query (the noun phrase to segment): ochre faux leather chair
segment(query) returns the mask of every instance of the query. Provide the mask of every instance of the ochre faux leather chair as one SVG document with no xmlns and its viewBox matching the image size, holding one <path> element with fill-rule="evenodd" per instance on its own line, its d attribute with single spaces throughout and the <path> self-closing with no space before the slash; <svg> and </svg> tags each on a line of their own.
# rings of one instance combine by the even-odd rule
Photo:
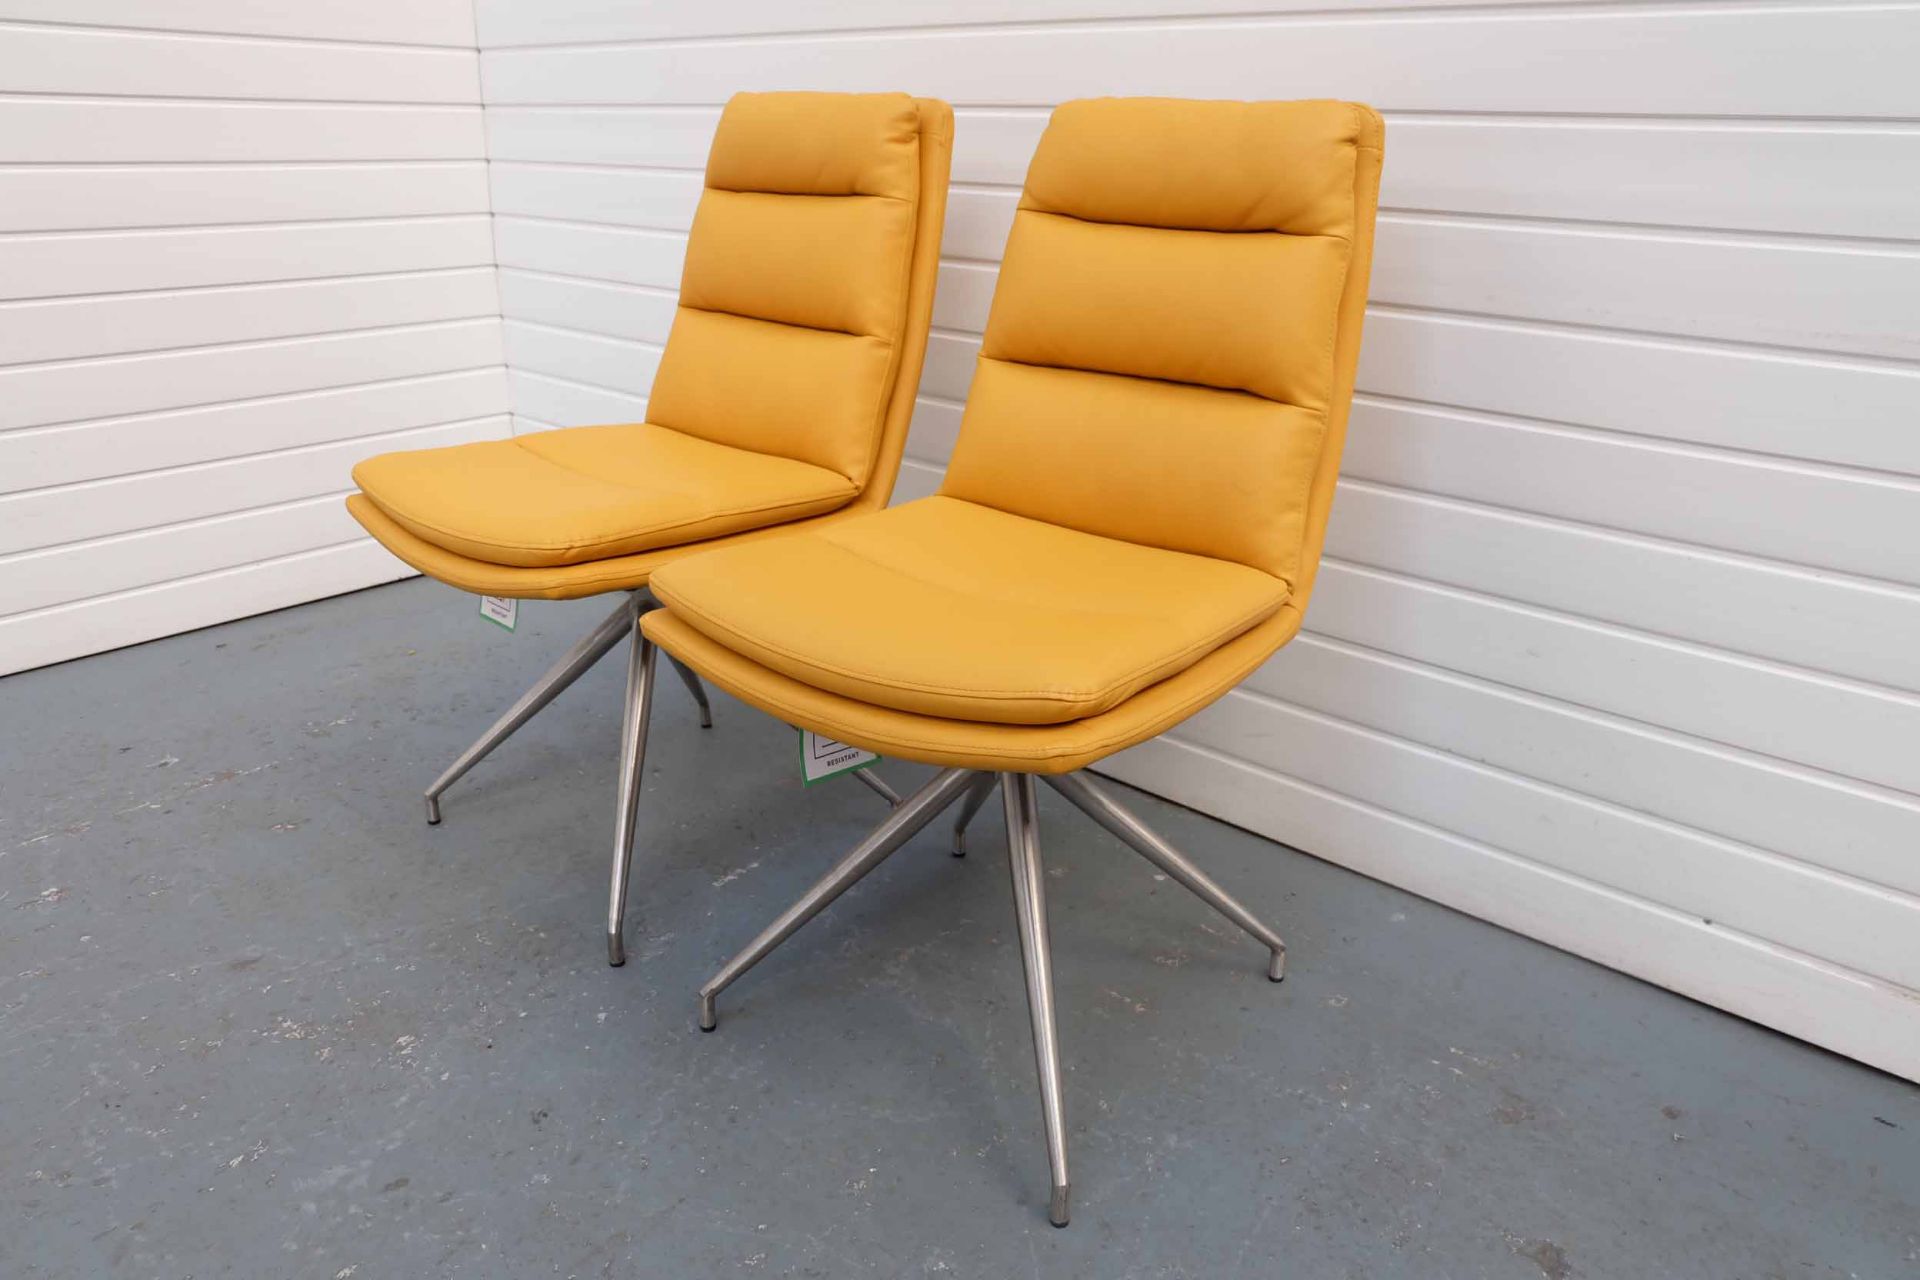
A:
<svg viewBox="0 0 1920 1280">
<path fill-rule="evenodd" d="M 686 254 L 678 309 L 652 389 L 645 423 L 571 428 L 449 448 L 386 454 L 359 464 L 347 509 L 388 549 L 428 576 L 478 594 L 553 600 L 620 592 L 621 606 L 556 664 L 426 791 L 428 821 L 439 822 L 441 793 L 628 635 L 632 637 L 607 940 L 611 964 L 623 963 L 621 927 L 652 676 L 652 646 L 639 640 L 638 618 L 657 605 L 647 586 L 657 570 L 690 552 L 833 523 L 885 507 L 898 470 L 925 352 L 950 168 L 953 113 L 945 103 L 898 94 L 769 93 L 736 95 L 719 121 Z M 680 667 L 708 725 L 712 722 L 698 678 Z"/>
<path fill-rule="evenodd" d="M 1004 800 L 1052 1178 L 1051 1221 L 1067 1222 L 1069 1186 L 1034 780 L 1038 776 L 1270 949 L 1269 977 L 1283 977 L 1281 939 L 1077 770 L 1171 727 L 1221 696 L 1295 635 L 1309 599 L 1336 478 L 1361 335 L 1383 142 L 1382 120 L 1368 107 L 1338 102 L 1244 103 L 1122 99 L 1073 102 L 1056 110 L 1032 163 L 1009 241 L 959 441 L 939 495 L 812 532 L 689 558 L 660 572 L 653 587 L 666 608 L 643 619 L 644 636 L 739 698 L 780 718 L 878 752 L 945 767 L 700 990 L 702 1027 L 714 1027 L 716 995 L 955 800 L 965 797 L 960 826 L 999 780 Z"/>
</svg>

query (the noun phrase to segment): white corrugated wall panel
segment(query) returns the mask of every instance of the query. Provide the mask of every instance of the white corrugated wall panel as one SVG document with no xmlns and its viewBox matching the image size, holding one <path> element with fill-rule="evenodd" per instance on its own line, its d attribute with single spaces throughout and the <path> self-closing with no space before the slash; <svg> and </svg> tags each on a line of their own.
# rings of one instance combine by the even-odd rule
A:
<svg viewBox="0 0 1920 1280">
<path fill-rule="evenodd" d="M 354 461 L 378 451 L 501 436 L 510 428 L 471 0 L 281 6 L 238 0 L 0 0 L 0 674 L 405 576 L 410 571 L 365 537 L 340 507 Z"/>
</svg>

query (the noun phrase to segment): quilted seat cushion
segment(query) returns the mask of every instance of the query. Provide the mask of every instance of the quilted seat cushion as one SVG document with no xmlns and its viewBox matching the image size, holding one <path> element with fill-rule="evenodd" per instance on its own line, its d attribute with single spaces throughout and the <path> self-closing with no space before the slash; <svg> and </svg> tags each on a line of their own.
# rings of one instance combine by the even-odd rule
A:
<svg viewBox="0 0 1920 1280">
<path fill-rule="evenodd" d="M 1013 724 L 1054 724 L 1090 717 L 1187 667 L 1276 612 L 1288 597 L 1284 582 L 1245 565 L 1095 536 L 948 497 L 933 497 L 813 531 L 687 557 L 657 571 L 651 587 L 674 614 L 717 643 L 806 684 L 876 705 L 954 719 Z"/>
<path fill-rule="evenodd" d="M 421 540 L 458 554 L 493 564 L 536 568 L 576 564 L 758 528 L 836 509 L 856 496 L 856 484 L 838 472 L 791 459 L 739 449 L 647 424 L 571 428 L 436 449 L 388 453 L 359 463 L 353 481 L 380 510 Z"/>
</svg>

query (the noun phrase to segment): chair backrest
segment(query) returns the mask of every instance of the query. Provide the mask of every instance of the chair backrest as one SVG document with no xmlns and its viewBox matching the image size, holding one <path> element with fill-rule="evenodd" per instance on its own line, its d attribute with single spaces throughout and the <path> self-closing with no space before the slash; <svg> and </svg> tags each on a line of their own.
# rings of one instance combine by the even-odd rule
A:
<svg viewBox="0 0 1920 1280">
<path fill-rule="evenodd" d="M 950 163 L 953 113 L 945 103 L 897 94 L 758 93 L 733 96 L 719 120 L 686 253 L 678 309 L 648 402 L 647 421 L 718 443 L 800 460 L 842 473 L 862 489 L 856 505 L 884 505 L 898 467 L 924 356 Z"/>
<path fill-rule="evenodd" d="M 1352 390 L 1366 295 L 1383 139 L 1382 120 L 1369 107 L 1341 102 L 1209 102 L 1154 99 L 1070 101 L 1056 109 L 1032 161 L 1001 268 L 980 359 L 942 493 L 1083 531 L 1248 564 L 1286 580 L 1295 608 L 1304 608 L 1324 535 Z"/>
</svg>

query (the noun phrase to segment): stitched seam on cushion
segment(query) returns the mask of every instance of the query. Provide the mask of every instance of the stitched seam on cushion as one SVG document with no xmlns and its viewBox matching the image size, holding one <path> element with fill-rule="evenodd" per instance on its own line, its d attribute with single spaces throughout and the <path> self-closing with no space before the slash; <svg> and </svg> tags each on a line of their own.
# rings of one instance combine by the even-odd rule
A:
<svg viewBox="0 0 1920 1280">
<path fill-rule="evenodd" d="M 852 198 L 885 200 L 897 203 L 914 203 L 909 198 L 873 192 L 856 191 L 840 192 L 797 192 L 755 188 L 739 188 L 719 186 L 703 181 L 703 190 L 711 190 L 731 194 L 758 194 L 815 199 L 841 199 Z"/>
<path fill-rule="evenodd" d="M 987 356 L 983 353 L 980 358 L 1042 370 L 1076 372 L 1196 389 L 1243 397 L 1266 404 L 1282 405 L 1314 414 L 1321 411 L 1291 401 L 1269 396 L 1240 387 L 1229 387 L 1124 371 L 1045 362 L 1000 355 Z"/>
<path fill-rule="evenodd" d="M 632 488 L 590 471 L 534 450 L 524 442 L 527 437 L 515 437 L 507 441 L 522 453 L 544 465 L 567 474 L 581 477 L 591 481 L 624 489 Z M 657 426 L 657 424 L 643 423 L 639 426 Z M 672 428 L 659 427 L 660 431 Z"/>
<path fill-rule="evenodd" d="M 720 315 L 826 334 L 859 338 L 871 338 L 881 341 L 890 341 L 877 335 L 863 333 L 854 330 L 806 324 L 801 322 L 774 318 L 713 307 L 704 307 L 679 301 L 677 305 L 688 310 L 713 315 Z"/>
<path fill-rule="evenodd" d="M 482 594 L 489 589 L 522 598 L 542 598 L 552 591 L 578 588 L 599 588 L 581 594 L 599 594 L 606 590 L 640 585 L 651 576 L 651 570 L 572 575 L 559 582 L 549 581 L 536 585 L 482 581 L 482 575 L 464 573 L 462 565 L 429 567 L 425 557 L 415 557 L 410 547 L 392 545 L 382 533 L 360 522 L 388 550 L 413 568 L 433 579 Z M 427 542 L 408 529 L 363 492 L 378 515 L 396 526 L 403 536 L 443 555 L 458 556 L 481 568 L 511 575 L 540 576 L 580 569 L 585 565 L 536 567 L 499 565 L 471 558 Z M 455 576 L 478 585 L 467 588 Z"/>
<path fill-rule="evenodd" d="M 1026 512 L 1002 505 L 995 498 L 982 496 L 955 497 L 944 488 L 945 480 L 943 476 L 943 488 L 932 495 L 984 508 L 1001 514 L 1048 525 L 1052 527 L 1131 546 L 1212 560 L 1261 573 L 1280 583 L 1291 596 L 1292 585 L 1284 575 L 1273 573 L 1259 565 L 1241 560 L 1229 560 L 1197 551 L 1183 550 L 1158 543 L 1146 542 L 1119 533 L 1097 530 L 1069 522 L 1065 516 L 1041 519 Z M 1324 414 L 1288 402 L 1272 401 L 1247 393 L 1250 398 L 1282 407 L 1291 408 L 1324 420 Z M 982 357 L 1005 363 L 1021 363 L 996 357 Z"/>
<path fill-rule="evenodd" d="M 606 537 L 586 542 L 578 540 L 555 542 L 521 541 L 510 545 L 533 550 L 557 550 L 578 548 L 600 542 L 620 541 L 632 537 L 672 530 L 730 516 L 762 513 L 824 501 L 834 494 L 818 498 L 782 500 L 757 506 L 745 506 L 709 512 L 698 517 L 672 522 L 642 526 L 623 535 Z M 398 519 L 453 537 L 476 543 L 486 543 L 482 538 L 403 513 L 399 508 L 374 499 L 376 504 L 389 511 Z M 843 503 L 857 496 L 857 492 L 842 496 Z"/>
<path fill-rule="evenodd" d="M 897 349 L 904 325 L 896 326 L 895 337 L 887 338 L 854 330 L 831 328 L 719 309 L 695 306 L 676 299 L 678 304 L 692 310 L 731 316 L 818 332 L 839 334 L 861 338 L 875 338 Z M 917 188 L 915 200 L 911 201 L 904 197 L 889 196 L 856 192 L 829 194 L 795 193 L 747 190 L 739 190 L 702 184 L 704 189 L 736 194 L 794 195 L 818 199 L 882 199 L 897 203 L 917 205 L 920 161 L 919 147 L 921 143 L 920 133 L 915 131 L 916 152 L 914 168 Z M 910 235 L 908 247 L 909 269 L 911 261 L 913 245 L 917 237 Z M 914 225 L 918 229 L 917 209 Z M 905 281 L 902 286 L 905 293 Z"/>
<path fill-rule="evenodd" d="M 1098 219 L 1036 206 L 1016 210 L 1063 218 L 1093 226 L 1111 226 L 1166 231 L 1229 235 L 1262 235 L 1275 234 L 1301 239 L 1322 239 L 1349 241 L 1350 237 L 1328 232 L 1294 232 L 1275 227 L 1253 228 L 1241 230 L 1227 230 L 1203 227 L 1179 227 L 1160 224 Z"/>
<path fill-rule="evenodd" d="M 570 576 L 561 581 L 544 583 L 536 587 L 526 587 L 513 584 L 488 584 L 508 595 L 518 591 L 534 591 L 545 592 L 557 589 L 570 590 L 583 587 L 594 587 L 598 590 L 582 594 L 600 594 L 607 590 L 629 588 L 642 584 L 652 576 L 650 571 Z M 476 561 L 486 567 L 513 573 L 524 573 L 534 575 L 562 572 L 584 566 L 550 566 L 546 567 L 498 566 Z M 419 565 L 414 566 L 430 576 L 440 577 Z M 589 561 L 585 565 L 600 563 Z"/>
<path fill-rule="evenodd" d="M 1052 364 L 995 355 L 985 357 L 1040 368 L 1052 368 L 1133 378 L 1212 390 L 1243 393 L 1270 403 L 1283 404 L 1315 413 L 1323 411 L 1276 396 L 1271 396 L 1247 387 L 1191 382 L 1149 374 L 1133 374 L 1118 370 L 1062 364 Z M 1349 263 L 1352 255 L 1352 242 L 1350 237 L 1326 233 L 1295 233 L 1270 229 L 1242 232 L 1220 232 L 1203 229 L 1168 228 L 1136 223 L 1106 223 L 1062 213 L 1054 214 L 1047 210 L 1033 209 L 1025 211 L 1056 216 L 1093 225 L 1131 227 L 1152 230 L 1188 231 L 1195 234 L 1240 235 L 1277 235 L 1294 239 L 1331 241 L 1345 246 Z M 983 336 L 982 352 L 984 356 L 985 341 Z"/>
<path fill-rule="evenodd" d="M 709 622 L 713 628 L 748 645 L 770 651 L 803 666 L 869 684 L 949 697 L 959 700 L 985 702 L 1022 699 L 1060 703 L 1071 707 L 1099 701 L 1196 652 L 1202 657 L 1282 607 L 1284 599 L 1165 656 L 1137 668 L 1096 691 L 1084 692 L 1053 688 L 1009 690 L 965 689 L 908 681 L 871 674 L 805 657 L 774 642 L 752 638 L 713 617 L 709 612 L 675 598 L 669 590 L 666 601 L 674 608 Z M 1198 658 L 1190 658 L 1180 670 Z"/>
<path fill-rule="evenodd" d="M 498 565 L 465 557 L 481 567 L 512 575 L 523 574 L 532 575 L 567 574 L 563 581 L 547 583 L 538 587 L 526 587 L 509 583 L 512 591 L 529 591 L 546 592 L 557 589 L 570 591 L 577 587 L 601 587 L 603 591 L 609 589 L 629 589 L 646 583 L 658 569 L 664 568 L 674 560 L 668 559 L 644 570 L 632 569 L 596 574 L 582 574 L 577 571 L 596 565 L 633 556 L 659 556 L 682 548 L 697 547 L 702 544 L 698 541 L 646 549 L 598 561 L 586 561 L 571 565 L 533 567 L 525 566 Z M 426 575 L 441 581 L 449 580 L 411 559 L 405 554 L 389 546 L 389 550 Z M 830 521 L 834 515 L 833 511 L 820 513 L 811 519 Z M 461 555 L 430 543 L 425 543 L 432 549 L 448 555 Z M 401 526 L 401 531 L 416 540 L 425 541 Z M 754 530 L 736 530 L 733 534 L 747 534 Z M 381 538 L 382 546 L 388 545 Z"/>
<path fill-rule="evenodd" d="M 376 532 L 375 538 L 394 555 L 422 574 L 433 579 L 476 594 L 502 594 L 517 598 L 554 598 L 550 593 L 559 590 L 572 591 L 575 587 L 582 588 L 581 595 L 602 594 L 621 585 L 639 585 L 632 578 L 615 575 L 597 575 L 536 584 L 488 581 L 481 576 L 461 572 L 462 566 L 429 566 L 424 559 L 415 557 L 408 548 L 394 547 Z M 549 569 L 493 565 L 487 562 L 472 561 L 485 569 L 534 575 L 553 572 Z M 424 544 L 444 554 L 458 555 L 429 544 Z M 644 582 L 648 575 L 641 574 L 637 582 Z M 424 541 L 409 533 L 415 540 Z"/>
<path fill-rule="evenodd" d="M 1090 754 L 1097 759 L 1124 745 L 1149 739 L 1191 716 L 1195 711 L 1229 692 L 1287 642 L 1283 641 L 1255 657 L 1226 683 L 1191 697 L 1134 730 L 1106 735 L 1090 743 L 1032 750 L 997 748 L 958 752 L 948 744 L 889 733 L 862 734 L 876 741 L 888 741 L 933 753 L 944 752 L 966 758 L 1007 757 L 1045 761 Z M 797 703 L 765 694 L 762 700 L 793 715 L 795 720 L 811 719 Z M 997 726 L 1037 732 L 1062 731 L 1058 726 Z M 727 689 L 729 683 L 711 672 L 700 672 Z M 736 687 L 728 690 L 749 703 L 756 701 Z"/>
<path fill-rule="evenodd" d="M 945 501 L 977 507 L 1055 532 L 1064 532 L 1106 542 L 1245 569 L 1274 580 L 1284 589 L 1290 590 L 1284 580 L 1253 566 L 1195 552 L 1179 550 L 1149 543 L 1139 543 L 1108 534 L 1098 533 L 1012 511 L 1006 511 L 974 500 L 946 497 Z M 906 580 L 942 592 L 954 592 L 958 590 L 947 583 L 874 558 L 836 536 L 845 532 L 842 527 L 819 530 L 818 537 L 846 554 Z M 1142 616 L 1139 610 L 1110 610 L 1097 612 L 1088 606 L 1081 610 L 1096 617 L 1122 619 Z"/>
<path fill-rule="evenodd" d="M 665 424 L 643 423 L 637 425 L 654 428 L 706 447 L 759 458 L 777 459 L 782 462 L 795 462 L 826 475 L 847 479 L 831 469 L 778 455 L 772 455 L 697 437 Z M 634 487 L 607 479 L 591 471 L 539 452 L 527 444 L 534 436 L 512 437 L 508 442 L 543 464 L 572 475 L 630 490 Z M 847 497 L 857 496 L 859 488 L 855 487 Z M 724 511 L 717 514 L 733 514 L 737 512 Z"/>
<path fill-rule="evenodd" d="M 724 509 L 686 520 L 640 527 L 625 535 L 629 537 L 668 531 L 734 515 L 755 514 L 791 507 L 808 505 L 812 502 L 826 500 L 822 499 L 788 500 L 762 505 Z M 511 545 L 537 550 L 554 550 L 583 547 L 597 541 L 605 542 L 620 541 L 623 537 L 609 536 L 598 540 L 550 542 L 524 541 Z M 446 535 L 481 544 L 484 539 L 411 516 L 401 516 L 410 522 Z M 855 495 L 847 495 L 846 501 Z"/>
<path fill-rule="evenodd" d="M 521 541 L 512 545 L 529 549 L 548 550 L 573 549 L 696 525 L 705 521 L 807 505 L 834 495 L 815 498 L 782 499 L 764 505 L 723 509 L 700 516 L 663 524 L 645 525 L 618 536 L 605 536 L 584 541 L 578 539 L 560 542 Z M 510 441 L 527 456 L 564 473 L 600 482 L 601 477 L 528 448 L 520 438 Z M 399 518 L 462 540 L 478 543 L 483 539 L 410 515 L 399 515 L 400 508 L 396 505 L 389 509 Z M 844 496 L 842 502 L 849 501 L 859 493 L 857 487 Z M 826 468 L 815 468 L 828 475 L 839 475 Z M 651 424 L 643 424 L 670 431 L 674 428 Z M 369 498 L 378 506 L 382 502 L 369 493 Z"/>
<path fill-rule="evenodd" d="M 867 736 L 880 741 L 890 741 L 902 745 L 932 751 L 944 749 L 951 750 L 946 744 L 892 733 L 875 733 Z M 965 753 L 976 755 L 998 754 L 1038 760 L 1059 758 L 1067 755 L 1078 754 L 1078 750 L 1059 748 L 1038 752 L 1009 750 L 997 752 L 982 752 Z M 777 707 L 797 721 L 813 719 L 799 704 L 776 696 L 762 693 L 760 699 L 771 705 Z M 725 689 L 729 682 L 710 672 L 700 672 Z M 735 695 L 749 702 L 755 701 L 736 689 L 730 689 Z M 1102 741 L 1119 741 L 1126 735 L 1117 735 Z M 1051 726 L 1023 726 L 1039 730 Z M 995 725 L 1001 728 L 1022 726 Z M 960 722 L 958 723 L 993 723 L 989 722 Z M 842 697 L 846 695 L 831 695 Z"/>
</svg>

